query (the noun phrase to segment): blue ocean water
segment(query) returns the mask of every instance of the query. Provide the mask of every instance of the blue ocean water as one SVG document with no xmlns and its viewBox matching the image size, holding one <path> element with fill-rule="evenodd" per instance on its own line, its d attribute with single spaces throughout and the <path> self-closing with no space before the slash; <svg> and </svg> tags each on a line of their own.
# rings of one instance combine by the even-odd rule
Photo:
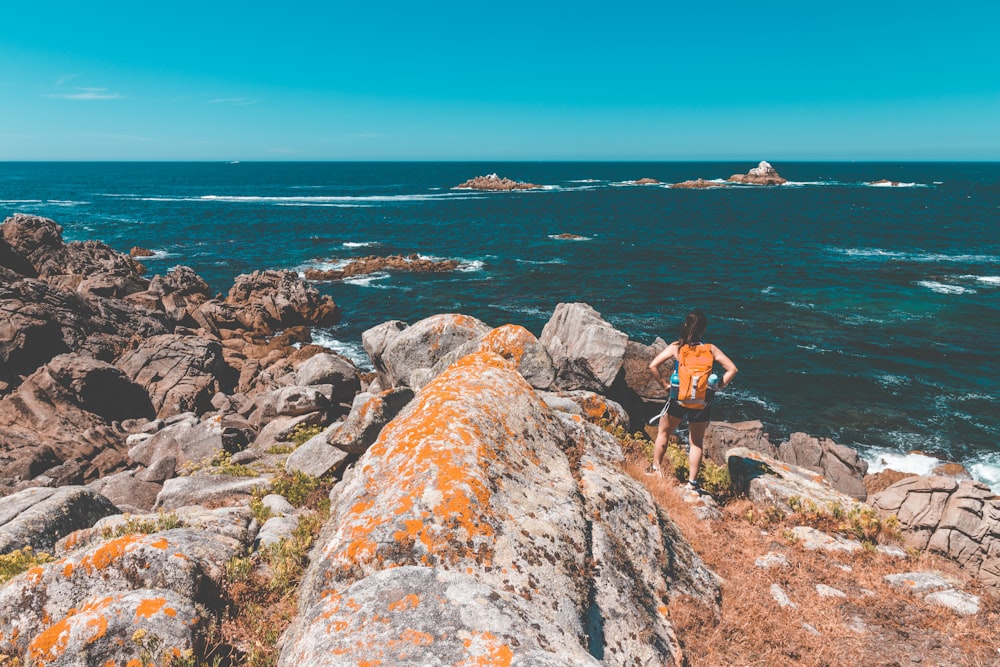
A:
<svg viewBox="0 0 1000 667">
<path fill-rule="evenodd" d="M 960 462 L 1000 492 L 1000 410 L 997 406 L 1000 330 L 1000 163 L 774 163 L 788 185 L 688 190 L 633 183 L 644 176 L 667 184 L 695 178 L 726 178 L 756 165 L 745 163 L 0 163 L 0 211 L 40 214 L 61 223 L 66 240 L 98 239 L 124 252 L 136 244 L 157 252 L 144 261 L 154 274 L 181 263 L 192 267 L 219 292 L 227 291 L 235 275 L 257 269 L 325 267 L 358 255 L 411 254 L 460 260 L 460 270 L 444 274 L 378 274 L 317 287 L 334 297 L 344 312 L 343 323 L 315 336 L 364 364 L 360 332 L 387 319 L 413 321 L 440 312 L 465 312 L 493 325 L 518 323 L 538 334 L 559 302 L 586 301 L 632 338 L 649 344 L 658 336 L 671 341 L 686 311 L 699 306 L 710 316 L 708 336 L 738 363 L 741 375 L 718 403 L 721 419 L 761 419 L 775 439 L 800 430 L 860 448 L 876 467 L 914 450 Z M 452 188 L 470 177 L 491 173 L 546 186 L 541 190 L 491 194 Z M 898 185 L 870 185 L 885 178 Z"/>
</svg>

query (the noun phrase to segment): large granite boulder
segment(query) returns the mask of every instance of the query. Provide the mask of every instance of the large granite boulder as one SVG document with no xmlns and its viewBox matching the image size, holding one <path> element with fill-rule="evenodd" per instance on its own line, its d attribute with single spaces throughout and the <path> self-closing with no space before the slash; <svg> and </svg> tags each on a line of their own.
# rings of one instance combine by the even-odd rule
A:
<svg viewBox="0 0 1000 667">
<path fill-rule="evenodd" d="M 734 174 L 728 180 L 735 183 L 758 185 L 778 185 L 786 183 L 788 181 L 780 176 L 770 163 L 765 161 L 761 161 L 758 166 L 749 170 L 747 174 Z"/>
<path fill-rule="evenodd" d="M 51 552 L 59 539 L 79 529 L 87 528 L 103 517 L 115 514 L 119 511 L 104 497 L 84 487 L 76 486 L 66 486 L 58 489 L 37 487 L 27 489 L 0 499 L 0 555 L 29 546 L 37 552 Z"/>
<path fill-rule="evenodd" d="M 0 282 L 0 309 L 5 314 L 0 320 L 0 381 L 12 388 L 20 382 L 20 376 L 28 375 L 57 355 L 72 351 L 84 353 L 104 361 L 112 361 L 126 348 L 133 337 L 146 338 L 169 331 L 174 324 L 166 314 L 152 311 L 118 299 L 87 295 L 54 287 L 41 280 L 26 278 Z"/>
<path fill-rule="evenodd" d="M 232 388 L 234 381 L 234 371 L 223 362 L 221 344 L 217 341 L 199 337 L 174 334 L 165 334 L 144 340 L 134 349 L 124 354 L 116 363 L 132 380 L 144 388 L 149 395 L 158 417 L 164 418 L 188 412 L 202 414 L 212 409 L 211 399 L 217 392 Z"/>
<path fill-rule="evenodd" d="M 297 272 L 286 270 L 267 270 L 237 276 L 225 302 L 237 308 L 236 318 L 246 330 L 261 332 L 272 332 L 294 326 L 306 325 L 329 326 L 340 320 L 339 308 L 329 296 L 321 295 L 317 289 L 298 276 Z"/>
<path fill-rule="evenodd" d="M 85 483 L 122 467 L 125 462 L 124 432 L 115 425 L 120 420 L 152 417 L 152 406 L 143 388 L 132 383 L 120 370 L 109 364 L 87 356 L 66 354 L 56 357 L 29 377 L 10 395 L 0 401 L 0 495 L 11 491 L 17 482 L 26 482 L 44 474 L 49 478 L 35 485 Z"/>
<path fill-rule="evenodd" d="M 119 297 L 146 289 L 148 282 L 141 277 L 142 270 L 132 257 L 114 250 L 105 244 L 94 241 L 63 243 L 62 227 L 49 219 L 23 214 L 16 214 L 3 222 L 0 231 L 12 254 L 30 264 L 36 276 L 61 289 L 107 297 Z"/>
<path fill-rule="evenodd" d="M 357 366 L 349 360 L 339 355 L 327 352 L 320 352 L 300 363 L 295 370 L 295 381 L 298 386 L 328 385 L 332 387 L 331 399 L 338 402 L 345 401 L 350 402 L 361 389 Z"/>
<path fill-rule="evenodd" d="M 556 371 L 551 358 L 542 344 L 531 332 L 519 325 L 507 324 L 492 330 L 480 339 L 472 340 L 454 349 L 437 362 L 427 377 L 427 383 L 460 358 L 472 353 L 487 351 L 500 355 L 514 362 L 519 373 L 536 389 L 547 390 L 553 386 Z"/>
<path fill-rule="evenodd" d="M 787 441 L 779 444 L 779 458 L 785 462 L 821 473 L 833 487 L 862 501 L 866 500 L 867 494 L 863 479 L 867 473 L 868 465 L 853 448 L 838 444 L 827 438 L 816 438 L 804 433 L 792 433 Z"/>
<path fill-rule="evenodd" d="M 772 458 L 779 459 L 778 448 L 771 443 L 764 429 L 763 423 L 758 420 L 731 423 L 725 422 L 710 422 L 706 430 L 703 446 L 705 456 L 718 465 L 727 465 L 727 452 L 731 449 L 743 447 L 761 453 Z"/>
<path fill-rule="evenodd" d="M 986 486 L 978 482 L 939 476 L 912 476 L 899 481 L 869 498 L 869 503 L 883 516 L 895 515 L 900 522 L 904 543 L 908 546 L 941 554 L 960 564 L 983 582 L 993 587 L 1000 587 L 1000 499 Z"/>
<path fill-rule="evenodd" d="M 818 473 L 783 462 L 760 452 L 741 447 L 735 447 L 727 452 L 727 462 L 734 489 L 745 494 L 754 504 L 774 507 L 788 515 L 797 512 L 795 505 L 814 506 L 822 510 L 838 507 L 846 513 L 852 511 L 862 511 L 866 506 L 854 498 L 835 489 Z"/>
<path fill-rule="evenodd" d="M 451 351 L 471 341 L 478 341 L 490 332 L 490 327 L 474 317 L 458 314 L 439 314 L 421 320 L 410 326 L 398 321 L 386 322 L 362 333 L 362 343 L 378 374 L 381 387 L 385 389 L 411 385 L 411 375 L 420 370 L 428 372 Z"/>
<path fill-rule="evenodd" d="M 607 395 L 623 366 L 628 337 L 602 318 L 598 312 L 585 303 L 560 303 L 555 309 L 552 316 L 543 329 L 540 341 L 548 352 L 557 370 L 556 385 L 563 390 L 583 389 Z"/>
<path fill-rule="evenodd" d="M 636 341 L 629 340 L 626 345 L 623 361 L 623 366 L 625 373 L 625 383 L 637 395 L 644 400 L 659 401 L 665 401 L 668 395 L 667 391 L 657 382 L 649 368 L 649 365 L 655 357 L 667 347 L 667 343 L 661 338 L 657 338 L 651 345 L 645 345 Z"/>
<path fill-rule="evenodd" d="M 279 665 L 340 665 L 375 659 L 385 664 L 462 664 L 463 660 L 501 661 L 506 664 L 672 664 L 682 659 L 668 616 L 668 600 L 682 592 L 715 604 L 719 584 L 645 490 L 599 453 L 607 449 L 606 436 L 592 448 L 585 429 L 547 409 L 509 360 L 487 351 L 465 356 L 422 389 L 400 415 L 389 423 L 340 487 L 300 592 L 301 613 L 286 636 Z M 380 641 L 392 637 L 411 641 Z"/>
<path fill-rule="evenodd" d="M 364 453 L 375 441 L 384 426 L 397 416 L 400 412 L 414 397 L 414 391 L 407 387 L 401 387 L 396 389 L 389 389 L 377 394 L 361 393 L 354 400 L 351 411 L 343 422 L 336 424 L 327 432 L 326 441 L 331 445 L 345 452 L 356 454 Z"/>
</svg>

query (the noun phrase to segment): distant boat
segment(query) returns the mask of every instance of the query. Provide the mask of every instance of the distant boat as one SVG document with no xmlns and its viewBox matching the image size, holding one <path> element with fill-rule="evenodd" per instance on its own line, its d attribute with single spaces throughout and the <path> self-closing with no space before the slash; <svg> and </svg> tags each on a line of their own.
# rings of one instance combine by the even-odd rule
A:
<svg viewBox="0 0 1000 667">
<path fill-rule="evenodd" d="M 228 164 L 235 165 L 241 163 L 237 160 L 233 160 L 235 161 L 229 161 Z"/>
</svg>

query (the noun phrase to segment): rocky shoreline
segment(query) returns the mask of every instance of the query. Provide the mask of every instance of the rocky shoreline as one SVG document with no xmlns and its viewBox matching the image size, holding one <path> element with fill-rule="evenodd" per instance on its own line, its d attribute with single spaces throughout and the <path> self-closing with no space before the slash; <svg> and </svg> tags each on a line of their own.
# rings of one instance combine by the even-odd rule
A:
<svg viewBox="0 0 1000 667">
<path fill-rule="evenodd" d="M 638 431 L 666 397 L 648 373 L 648 362 L 666 343 L 631 341 L 586 304 L 559 304 L 539 337 L 512 323 L 495 328 L 464 314 L 441 314 L 413 323 L 389 321 L 365 331 L 361 340 L 376 373 L 362 373 L 348 360 L 310 342 L 310 328 L 337 322 L 339 307 L 292 272 L 262 271 L 237 277 L 227 296 L 212 296 L 202 279 L 185 266 L 149 279 L 136 259 L 97 242 L 64 243 L 55 221 L 17 214 L 0 225 L 0 531 L 0 559 L 29 565 L 0 586 L 0 658 L 45 665 L 99 665 L 207 655 L 209 649 L 243 657 L 251 649 L 237 639 L 212 640 L 242 567 L 274 582 L 280 571 L 265 555 L 298 543 L 304 526 L 317 526 L 294 617 L 280 641 L 279 665 L 332 665 L 371 659 L 387 664 L 452 664 L 485 657 L 520 664 L 676 664 L 684 658 L 668 609 L 679 595 L 719 607 L 721 583 L 643 486 L 623 472 L 621 443 L 596 423 Z M 711 425 L 705 456 L 732 471 L 734 484 L 755 503 L 784 513 L 805 502 L 846 512 L 859 507 L 899 522 L 903 546 L 945 555 L 983 585 L 1000 588 L 1000 501 L 979 482 L 947 476 L 890 478 L 866 475 L 867 466 L 851 448 L 800 433 L 773 444 L 758 422 Z M 958 587 L 945 587 L 956 614 L 976 614 L 979 604 Z M 329 509 L 318 512 L 303 499 L 318 492 Z M 711 499 L 698 499 L 707 521 L 712 519 Z"/>
</svg>

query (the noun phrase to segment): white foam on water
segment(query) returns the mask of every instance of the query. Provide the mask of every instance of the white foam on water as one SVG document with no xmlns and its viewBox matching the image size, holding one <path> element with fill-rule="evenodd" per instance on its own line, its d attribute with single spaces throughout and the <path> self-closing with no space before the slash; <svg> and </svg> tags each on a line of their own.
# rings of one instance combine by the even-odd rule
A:
<svg viewBox="0 0 1000 667">
<path fill-rule="evenodd" d="M 869 187 L 892 188 L 903 188 L 924 187 L 928 187 L 927 185 L 913 182 L 867 182 L 863 184 Z"/>
<path fill-rule="evenodd" d="M 160 260 L 173 258 L 181 256 L 179 255 L 181 254 L 159 249 L 148 249 L 154 254 L 150 256 L 136 257 L 135 259 L 140 262 L 148 260 L 152 261 L 155 260 Z"/>
<path fill-rule="evenodd" d="M 719 395 L 723 396 L 730 395 L 734 398 L 744 402 L 752 403 L 760 406 L 769 413 L 777 413 L 778 406 L 759 395 L 743 388 L 727 386 Z"/>
<path fill-rule="evenodd" d="M 559 234 L 551 234 L 547 237 L 554 240 L 563 241 L 589 241 L 593 238 L 580 235 L 574 235 L 571 237 L 560 236 Z"/>
<path fill-rule="evenodd" d="M 954 254 L 906 251 L 896 251 L 877 248 L 846 248 L 828 247 L 828 251 L 854 258 L 888 259 L 893 260 L 897 259 L 906 261 L 934 263 L 941 262 L 970 263 L 995 263 L 1000 262 L 1000 256 L 996 255 L 974 254 Z"/>
<path fill-rule="evenodd" d="M 814 186 L 829 186 L 842 185 L 842 183 L 835 181 L 788 181 L 782 185 L 791 187 Z"/>
<path fill-rule="evenodd" d="M 61 207 L 73 207 L 77 206 L 90 205 L 90 202 L 81 201 L 65 200 L 49 200 L 45 203 L 49 205 Z"/>
<path fill-rule="evenodd" d="M 875 373 L 874 379 L 882 387 L 889 389 L 901 387 L 911 384 L 912 381 L 910 377 L 885 372 Z"/>
<path fill-rule="evenodd" d="M 378 284 L 381 281 L 390 277 L 388 273 L 377 272 L 375 273 L 361 275 L 343 279 L 343 284 L 353 285 L 363 287 L 369 287 L 379 289 L 405 289 L 390 285 Z"/>
<path fill-rule="evenodd" d="M 814 344 L 809 344 L 805 345 L 799 344 L 796 347 L 807 351 L 821 353 L 821 354 L 833 352 L 833 350 L 828 349 L 819 347 Z"/>
<path fill-rule="evenodd" d="M 973 294 L 978 293 L 973 289 L 964 287 L 957 285 L 952 285 L 930 280 L 917 281 L 915 284 L 940 294 L 956 295 L 965 294 Z"/>
<path fill-rule="evenodd" d="M 760 294 L 765 295 L 770 295 L 775 293 L 775 286 L 771 285 L 768 286 L 760 290 Z"/>
<path fill-rule="evenodd" d="M 18 204 L 41 204 L 43 200 L 33 200 L 26 199 L 22 200 L 0 200 L 0 204 L 6 205 L 11 204 L 17 205 Z"/>
<path fill-rule="evenodd" d="M 315 206 L 332 205 L 369 205 L 383 203 L 434 201 L 472 198 L 476 195 L 447 192 L 435 193 L 397 195 L 333 196 L 251 196 L 229 195 L 175 196 L 148 196 L 124 194 L 107 194 L 103 196 L 119 199 L 156 202 L 191 202 L 244 204 L 249 203 L 281 205 Z"/>
<path fill-rule="evenodd" d="M 1000 452 L 992 452 L 981 456 L 968 462 L 966 466 L 973 478 L 989 486 L 993 493 L 1000 494 Z"/>
<path fill-rule="evenodd" d="M 473 260 L 469 261 L 465 260 L 460 260 L 460 263 L 456 271 L 465 272 L 475 272 L 483 270 L 486 266 L 484 261 L 480 260 Z"/>
<path fill-rule="evenodd" d="M 1000 286 L 1000 276 L 986 276 L 966 275 L 962 275 L 957 278 L 978 283 L 989 286 Z"/>
<path fill-rule="evenodd" d="M 371 247 L 380 245 L 380 242 L 374 241 L 369 241 L 367 242 L 345 242 L 341 245 L 346 248 L 350 248 Z"/>
<path fill-rule="evenodd" d="M 864 457 L 869 465 L 868 474 L 880 472 L 887 469 L 891 469 L 896 471 L 921 475 L 930 475 L 934 469 L 943 463 L 942 459 L 917 453 L 902 453 L 880 448 L 871 448 L 866 452 Z"/>
<path fill-rule="evenodd" d="M 788 305 L 794 307 L 792 308 L 806 309 L 810 310 L 815 309 L 815 304 L 806 302 L 791 301 L 785 302 L 787 306 Z"/>
<path fill-rule="evenodd" d="M 555 258 L 550 260 L 538 260 L 516 259 L 515 261 L 519 263 L 527 264 L 532 265 L 545 265 L 566 264 L 565 260 L 559 258 Z"/>
<path fill-rule="evenodd" d="M 374 368 L 361 343 L 343 341 L 336 338 L 330 330 L 316 329 L 312 333 L 313 343 L 321 346 L 340 354 L 348 359 L 360 369 L 365 371 L 372 372 Z"/>
</svg>

